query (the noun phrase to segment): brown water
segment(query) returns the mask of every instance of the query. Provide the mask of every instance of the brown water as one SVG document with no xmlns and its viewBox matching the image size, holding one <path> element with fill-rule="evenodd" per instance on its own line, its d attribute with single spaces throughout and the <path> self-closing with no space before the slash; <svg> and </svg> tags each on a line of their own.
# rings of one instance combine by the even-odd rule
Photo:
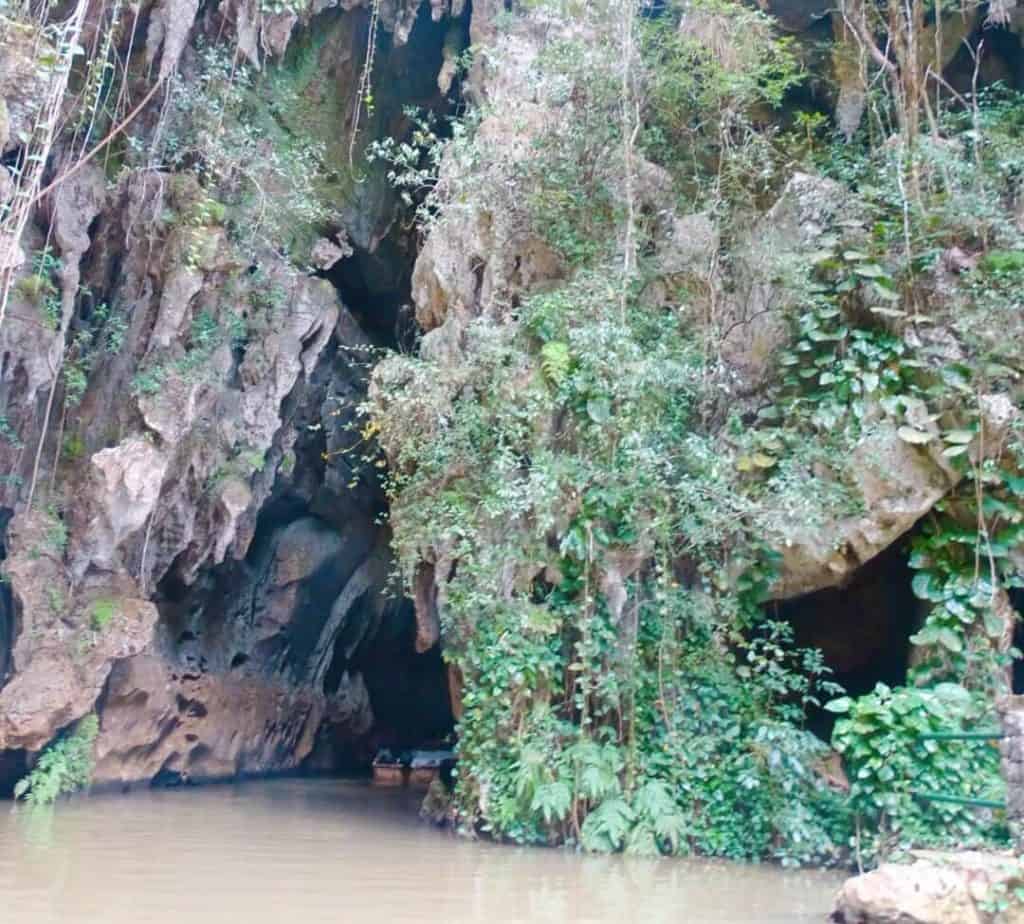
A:
<svg viewBox="0 0 1024 924">
<path fill-rule="evenodd" d="M 321 780 L 279 780 L 181 790 L 152 790 L 126 796 L 94 796 L 62 804 L 54 811 L 12 810 L 0 803 L 0 923 L 5 924 L 310 924 L 433 924 L 539 922 L 684 922 L 690 924 L 785 924 L 823 921 L 839 879 L 835 874 L 719 863 L 582 856 L 569 851 L 522 848 L 467 841 L 424 825 L 415 817 L 416 801 L 407 793 L 375 789 L 361 783 Z"/>
</svg>

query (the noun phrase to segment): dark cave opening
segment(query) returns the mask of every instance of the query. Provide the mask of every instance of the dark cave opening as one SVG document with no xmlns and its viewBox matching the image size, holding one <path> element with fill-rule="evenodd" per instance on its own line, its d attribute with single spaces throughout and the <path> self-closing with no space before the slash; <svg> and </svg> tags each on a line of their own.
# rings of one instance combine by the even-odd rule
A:
<svg viewBox="0 0 1024 924">
<path fill-rule="evenodd" d="M 894 687 L 906 680 L 911 647 L 910 637 L 917 629 L 923 616 L 921 604 L 912 591 L 913 572 L 908 565 L 910 536 L 905 535 L 854 573 L 845 585 L 815 591 L 796 598 L 771 604 L 772 616 L 790 623 L 796 648 L 818 648 L 832 674 L 827 678 L 842 686 L 848 695 L 856 696 L 871 691 L 879 681 Z M 809 728 L 824 738 L 829 739 L 835 716 L 820 707 L 811 709 L 808 719 Z"/>
<path fill-rule="evenodd" d="M 340 261 L 324 274 L 338 291 L 343 303 L 374 344 L 390 348 L 410 348 L 415 341 L 417 330 L 410 306 L 411 278 L 413 258 L 406 252 L 411 242 L 390 236 L 380 243 L 374 253 L 356 247 L 352 255 Z"/>
<path fill-rule="evenodd" d="M 1016 615 L 1012 637 L 1012 647 L 1015 651 L 1010 672 L 1011 688 L 1012 693 L 1018 695 L 1024 694 L 1024 653 L 1024 636 L 1024 594 L 1024 588 L 1011 586 L 1008 590 L 1009 601 Z"/>
<path fill-rule="evenodd" d="M 419 243 L 414 208 L 400 199 L 396 187 L 386 178 L 391 167 L 378 157 L 365 163 L 367 190 L 383 183 L 382 191 L 368 195 L 386 197 L 391 203 L 380 211 L 389 215 L 387 226 L 361 235 L 359 227 L 348 229 L 353 252 L 322 273 L 336 287 L 343 302 L 375 345 L 412 350 L 418 333 L 411 307 L 411 279 Z M 459 112 L 463 103 L 463 74 L 452 56 L 470 47 L 471 1 L 458 18 L 435 18 L 430 4 L 420 5 L 406 44 L 396 47 L 390 36 L 381 36 L 374 72 L 375 97 L 373 118 L 377 140 L 390 138 L 407 143 L 415 126 L 412 110 L 429 116 L 438 139 L 451 137 L 450 117 Z M 413 205 L 421 204 L 424 192 L 420 189 L 411 193 Z M 443 87 L 440 74 L 449 73 Z"/>
<path fill-rule="evenodd" d="M 346 310 L 321 356 L 281 405 L 282 429 L 249 484 L 261 499 L 242 551 L 196 573 L 192 550 L 182 551 L 159 582 L 155 599 L 160 615 L 154 649 L 168 680 L 174 726 L 146 760 L 147 775 L 156 785 L 280 772 L 366 773 L 379 749 L 438 748 L 454 730 L 447 671 L 439 647 L 417 654 L 414 607 L 395 585 L 386 499 L 376 461 L 363 452 L 357 408 L 365 396 L 369 372 L 367 348 L 413 349 L 418 331 L 410 307 L 412 273 L 419 241 L 411 217 L 386 179 L 384 163 L 366 163 L 352 200 L 340 204 L 336 222 L 320 232 L 352 247 L 350 254 L 318 273 L 335 287 Z M 364 115 L 363 138 L 407 138 L 413 126 L 407 105 L 436 113 L 441 133 L 462 99 L 459 75 L 443 90 L 437 76 L 453 52 L 467 46 L 469 10 L 461 19 L 433 21 L 429 5 L 421 6 L 406 44 L 398 46 L 382 32 L 374 69 L 374 104 Z M 110 681 L 104 700 L 105 720 L 129 722 L 145 707 L 132 700 L 134 679 L 127 667 Z M 146 677 L 147 690 L 164 686 Z"/>
<path fill-rule="evenodd" d="M 13 598 L 10 587 L 0 572 L 0 689 L 4 685 L 10 673 L 16 629 L 16 624 Z M 6 557 L 6 531 L 14 512 L 12 508 L 0 507 L 0 568 Z"/>
<path fill-rule="evenodd" d="M 323 697 L 323 715 L 313 750 L 297 769 L 315 773 L 366 774 L 380 748 L 399 752 L 440 747 L 454 729 L 447 674 L 439 646 L 419 655 L 415 648 L 416 623 L 412 602 L 394 591 L 388 529 L 378 521 L 383 500 L 360 486 L 344 503 L 336 498 L 329 484 L 332 465 L 324 465 L 315 440 L 308 444 L 290 474 L 279 477 L 273 496 L 262 507 L 246 557 L 211 568 L 188 586 L 172 569 L 159 586 L 159 646 L 177 681 L 190 689 L 178 698 L 196 705 L 178 710 L 183 727 L 188 724 L 190 753 L 205 747 L 203 760 L 217 760 L 207 746 L 207 731 L 225 722 L 223 690 L 264 688 L 294 690 L 298 710 L 313 696 Z M 153 781 L 156 786 L 184 781 L 183 773 L 159 771 Z"/>
</svg>

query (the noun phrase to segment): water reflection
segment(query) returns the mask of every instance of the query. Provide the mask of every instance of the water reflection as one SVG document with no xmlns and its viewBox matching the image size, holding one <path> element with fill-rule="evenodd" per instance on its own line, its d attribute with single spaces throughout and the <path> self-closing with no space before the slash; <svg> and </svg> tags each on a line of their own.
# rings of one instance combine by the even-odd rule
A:
<svg viewBox="0 0 1024 924">
<path fill-rule="evenodd" d="M 94 797 L 64 804 L 55 811 L 0 812 L 0 921 L 38 923 L 122 924 L 224 924 L 372 922 L 431 924 L 530 922 L 686 922 L 690 924 L 797 924 L 823 920 L 839 878 L 832 874 L 787 872 L 776 868 L 703 862 L 580 856 L 567 851 L 518 848 L 466 841 L 421 825 L 415 818 L 416 799 L 406 793 L 375 790 L 359 783 L 291 780 L 175 791 L 150 791 L 126 797 Z"/>
<path fill-rule="evenodd" d="M 52 806 L 16 805 L 12 803 L 10 809 L 18 836 L 18 842 L 24 848 L 30 850 L 49 851 L 54 845 L 54 822 L 56 809 Z M 0 832 L 4 827 L 0 826 Z"/>
</svg>

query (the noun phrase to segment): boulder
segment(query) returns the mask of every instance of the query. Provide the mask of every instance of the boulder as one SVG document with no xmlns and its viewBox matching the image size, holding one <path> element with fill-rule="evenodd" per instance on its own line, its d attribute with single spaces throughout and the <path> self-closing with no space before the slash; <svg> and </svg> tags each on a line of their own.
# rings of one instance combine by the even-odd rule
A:
<svg viewBox="0 0 1024 924">
<path fill-rule="evenodd" d="M 95 574 L 73 588 L 63 561 L 63 528 L 51 514 L 36 512 L 15 515 L 8 528 L 8 547 L 13 550 L 4 562 L 14 610 L 16 631 L 10 656 L 9 675 L 0 688 L 0 752 L 10 749 L 40 750 L 58 731 L 92 710 L 115 660 L 135 655 L 149 645 L 157 618 L 156 607 L 140 595 L 135 583 L 124 575 Z"/>
<path fill-rule="evenodd" d="M 720 326 L 725 333 L 720 352 L 734 380 L 734 388 L 741 394 L 753 393 L 765 385 L 773 368 L 776 352 L 789 342 L 791 335 L 791 314 L 793 306 L 801 296 L 800 287 L 806 268 L 806 255 L 840 218 L 848 221 L 857 218 L 859 209 L 852 193 L 834 181 L 813 174 L 795 173 L 772 207 L 757 222 L 735 250 L 732 292 L 724 305 Z"/>
<path fill-rule="evenodd" d="M 943 447 L 934 422 L 928 421 L 922 406 L 918 428 L 933 435 L 931 443 L 916 446 L 901 439 L 896 421 L 879 421 L 866 432 L 844 463 L 847 479 L 864 512 L 845 516 L 823 517 L 819 522 L 781 518 L 774 543 L 782 555 L 781 575 L 771 594 L 778 599 L 793 597 L 826 587 L 842 585 L 854 572 L 901 537 L 959 482 L 961 475 L 942 454 Z M 990 456 L 999 450 L 1003 439 L 1020 413 L 1006 395 L 981 395 L 979 401 L 987 442 L 971 444 L 972 459 L 978 461 L 980 455 Z"/>
<path fill-rule="evenodd" d="M 971 851 L 948 853 L 922 851 L 914 853 L 915 861 L 908 864 L 885 863 L 876 870 L 848 879 L 839 890 L 830 920 L 836 924 L 993 924 L 997 920 L 1002 924 L 1019 924 L 1024 921 L 1024 906 L 1014 902 L 996 917 L 987 910 L 987 902 L 1024 882 L 1024 868 L 1020 860 L 1009 854 L 991 854 Z"/>
</svg>

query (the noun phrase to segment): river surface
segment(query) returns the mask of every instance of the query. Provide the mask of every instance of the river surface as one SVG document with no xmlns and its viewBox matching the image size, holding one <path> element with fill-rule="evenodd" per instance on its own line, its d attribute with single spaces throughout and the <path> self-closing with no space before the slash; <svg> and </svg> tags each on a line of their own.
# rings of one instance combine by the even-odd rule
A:
<svg viewBox="0 0 1024 924">
<path fill-rule="evenodd" d="M 539 922 L 733 924 L 802 924 L 824 920 L 840 878 L 836 874 L 702 861 L 582 856 L 566 850 L 514 847 L 464 840 L 419 822 L 416 795 L 348 781 L 287 779 L 172 790 L 147 790 L 123 796 L 95 795 L 60 804 L 55 810 L 32 810 L 0 802 L 0 923 L 5 924 L 308 924 L 431 924 Z"/>
</svg>

